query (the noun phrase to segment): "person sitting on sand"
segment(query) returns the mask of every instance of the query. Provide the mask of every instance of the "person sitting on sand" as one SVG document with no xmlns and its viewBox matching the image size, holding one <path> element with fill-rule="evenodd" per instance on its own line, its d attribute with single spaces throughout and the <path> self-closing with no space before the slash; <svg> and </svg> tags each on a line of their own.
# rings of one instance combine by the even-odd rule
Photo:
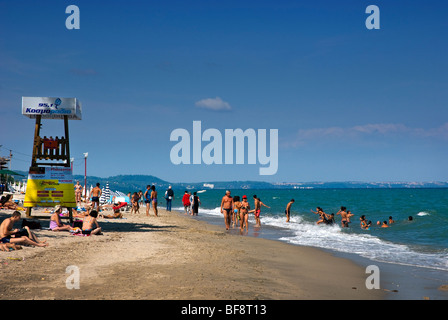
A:
<svg viewBox="0 0 448 320">
<path fill-rule="evenodd" d="M 99 217 L 110 219 L 118 219 L 123 218 L 122 213 L 121 214 L 120 209 L 114 209 L 114 214 L 112 215 L 99 215 Z"/>
<path fill-rule="evenodd" d="M 68 231 L 72 230 L 72 226 L 63 224 L 59 215 L 62 211 L 62 210 L 61 206 L 57 205 L 54 209 L 54 213 L 51 215 L 50 220 L 50 224 L 49 226 L 50 230 L 55 231 Z"/>
<path fill-rule="evenodd" d="M 92 210 L 89 214 L 83 221 L 82 229 L 82 233 L 85 234 L 90 235 L 101 234 L 101 228 L 98 223 L 97 220 L 98 213 L 96 210 Z"/>
<path fill-rule="evenodd" d="M 39 241 L 35 235 L 31 231 L 28 227 L 21 229 L 13 229 L 13 224 L 21 220 L 21 213 L 18 211 L 14 211 L 10 218 L 5 219 L 0 226 L 0 243 L 5 243 L 30 245 L 34 246 L 43 247 L 49 246 L 45 241 Z"/>
</svg>

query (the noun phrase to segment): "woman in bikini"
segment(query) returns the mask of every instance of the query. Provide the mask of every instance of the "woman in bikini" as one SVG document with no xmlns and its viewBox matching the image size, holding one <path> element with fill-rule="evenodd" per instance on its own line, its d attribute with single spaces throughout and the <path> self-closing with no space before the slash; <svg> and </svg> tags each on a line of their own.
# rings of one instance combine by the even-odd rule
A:
<svg viewBox="0 0 448 320">
<path fill-rule="evenodd" d="M 240 205 L 240 227 L 241 233 L 243 230 L 245 225 L 246 228 L 246 231 L 248 231 L 248 218 L 250 207 L 250 205 L 247 200 L 247 196 L 245 194 L 242 198 L 242 201 Z"/>
<path fill-rule="evenodd" d="M 85 234 L 90 235 L 101 234 L 101 228 L 99 225 L 97 221 L 98 212 L 96 210 L 92 210 L 86 218 L 84 219 L 82 227 L 82 233 Z"/>
<path fill-rule="evenodd" d="M 239 196 L 235 196 L 233 197 L 234 205 L 234 209 L 232 215 L 232 227 L 236 227 L 235 226 L 237 222 L 240 218 L 240 213 L 241 203 L 240 198 Z"/>
<path fill-rule="evenodd" d="M 151 193 L 150 197 L 152 201 L 154 213 L 156 217 L 158 217 L 157 202 L 157 191 L 155 191 L 155 187 L 153 184 L 151 187 Z"/>
</svg>

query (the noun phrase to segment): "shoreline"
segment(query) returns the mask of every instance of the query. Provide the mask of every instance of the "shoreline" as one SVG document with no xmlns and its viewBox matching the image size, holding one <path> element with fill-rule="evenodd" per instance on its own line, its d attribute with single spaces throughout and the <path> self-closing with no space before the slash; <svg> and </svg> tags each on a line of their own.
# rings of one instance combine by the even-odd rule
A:
<svg viewBox="0 0 448 320">
<path fill-rule="evenodd" d="M 262 228 L 273 230 L 265 232 L 260 229 L 255 232 L 253 224 L 251 224 L 252 230 L 247 236 L 258 238 L 264 238 L 294 246 L 311 248 L 332 254 L 336 257 L 347 259 L 356 264 L 364 270 L 370 265 L 378 266 L 381 277 L 381 290 L 387 292 L 383 299 L 388 300 L 448 300 L 448 272 L 441 270 L 389 262 L 376 261 L 369 258 L 362 257 L 354 253 L 342 252 L 330 249 L 292 244 L 280 239 L 273 229 L 281 227 L 266 226 L 262 224 Z M 224 228 L 224 221 L 216 216 L 204 215 L 200 216 L 203 221 Z M 231 228 L 228 232 L 237 235 L 239 231 Z M 369 274 L 365 274 L 366 279 Z M 290 232 L 285 229 L 284 232 Z"/>
<path fill-rule="evenodd" d="M 2 274 L 8 275 L 1 280 L 2 289 L 0 300 L 64 300 L 68 299 L 85 300 L 256 300 L 385 300 L 384 290 L 369 290 L 365 288 L 366 270 L 353 262 L 316 248 L 302 247 L 273 240 L 248 236 L 236 236 L 223 230 L 218 226 L 196 219 L 190 219 L 182 213 L 160 209 L 158 219 L 151 213 L 147 218 L 143 207 L 140 214 L 124 214 L 125 219 L 98 219 L 105 235 L 84 237 L 74 236 L 66 232 L 56 232 L 45 230 L 36 230 L 38 238 L 48 240 L 49 248 L 35 248 L 25 247 L 21 250 L 9 252 L 0 252 Z M 67 266 L 76 266 L 80 272 L 80 290 L 69 290 L 65 284 L 69 276 L 66 272 Z M 0 213 L 1 220 L 10 215 L 9 211 Z M 46 221 L 41 219 L 42 226 L 46 227 Z"/>
</svg>

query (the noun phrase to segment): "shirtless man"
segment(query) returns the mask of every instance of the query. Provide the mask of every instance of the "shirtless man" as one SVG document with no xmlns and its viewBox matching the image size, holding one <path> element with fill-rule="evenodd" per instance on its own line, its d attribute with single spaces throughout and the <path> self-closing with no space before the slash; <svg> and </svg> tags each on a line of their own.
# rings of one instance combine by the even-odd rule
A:
<svg viewBox="0 0 448 320">
<path fill-rule="evenodd" d="M 226 227 L 226 230 L 229 230 L 230 226 L 231 215 L 233 211 L 234 208 L 233 197 L 231 197 L 230 192 L 231 191 L 227 190 L 225 195 L 222 199 L 221 204 L 221 213 L 223 213 Z"/>
<path fill-rule="evenodd" d="M 31 232 L 28 227 L 26 230 L 29 236 L 21 235 L 21 229 L 13 229 L 13 224 L 21 220 L 21 213 L 17 211 L 14 211 L 10 218 L 5 219 L 0 226 L 0 243 L 7 244 L 18 244 L 31 245 L 41 247 L 45 247 L 49 245 L 43 241 L 38 241 L 37 239 Z M 32 236 L 33 240 L 28 237 Z"/>
<path fill-rule="evenodd" d="M 102 191 L 98 182 L 95 187 L 92 190 L 90 194 L 90 197 L 92 201 L 92 205 L 93 209 L 98 210 L 99 210 L 99 201 Z"/>
<path fill-rule="evenodd" d="M 77 181 L 77 182 L 74 188 L 75 188 L 75 193 L 76 201 L 77 205 L 79 203 L 81 203 L 81 198 L 83 187 L 81 186 L 79 181 Z"/>
<path fill-rule="evenodd" d="M 291 199 L 289 203 L 287 205 L 285 211 L 286 217 L 286 219 L 287 217 L 286 222 L 289 222 L 290 220 L 290 212 L 292 204 L 296 201 L 293 199 Z"/>
<path fill-rule="evenodd" d="M 270 207 L 266 205 L 255 195 L 253 196 L 254 200 L 254 210 L 248 212 L 254 212 L 254 214 L 256 222 L 256 227 L 260 227 L 261 225 L 260 216 L 261 210 L 261 206 L 266 206 L 264 207 L 270 208 Z"/>
</svg>

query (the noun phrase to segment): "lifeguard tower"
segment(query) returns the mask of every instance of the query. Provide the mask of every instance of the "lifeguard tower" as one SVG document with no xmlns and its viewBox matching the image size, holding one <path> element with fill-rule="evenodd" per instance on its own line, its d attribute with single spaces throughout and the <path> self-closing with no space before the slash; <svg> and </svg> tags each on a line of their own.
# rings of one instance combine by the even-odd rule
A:
<svg viewBox="0 0 448 320">
<path fill-rule="evenodd" d="M 73 222 L 72 208 L 76 207 L 76 204 L 70 159 L 70 150 L 68 120 L 82 120 L 82 110 L 80 101 L 75 98 L 37 97 L 22 97 L 22 114 L 32 119 L 35 119 L 35 126 L 32 159 L 28 177 L 27 187 L 24 202 L 27 217 L 32 217 L 32 207 L 52 207 L 59 205 L 68 209 L 70 222 Z M 64 124 L 64 136 L 58 137 L 48 136 L 40 137 L 42 122 L 43 119 L 63 120 Z"/>
</svg>

